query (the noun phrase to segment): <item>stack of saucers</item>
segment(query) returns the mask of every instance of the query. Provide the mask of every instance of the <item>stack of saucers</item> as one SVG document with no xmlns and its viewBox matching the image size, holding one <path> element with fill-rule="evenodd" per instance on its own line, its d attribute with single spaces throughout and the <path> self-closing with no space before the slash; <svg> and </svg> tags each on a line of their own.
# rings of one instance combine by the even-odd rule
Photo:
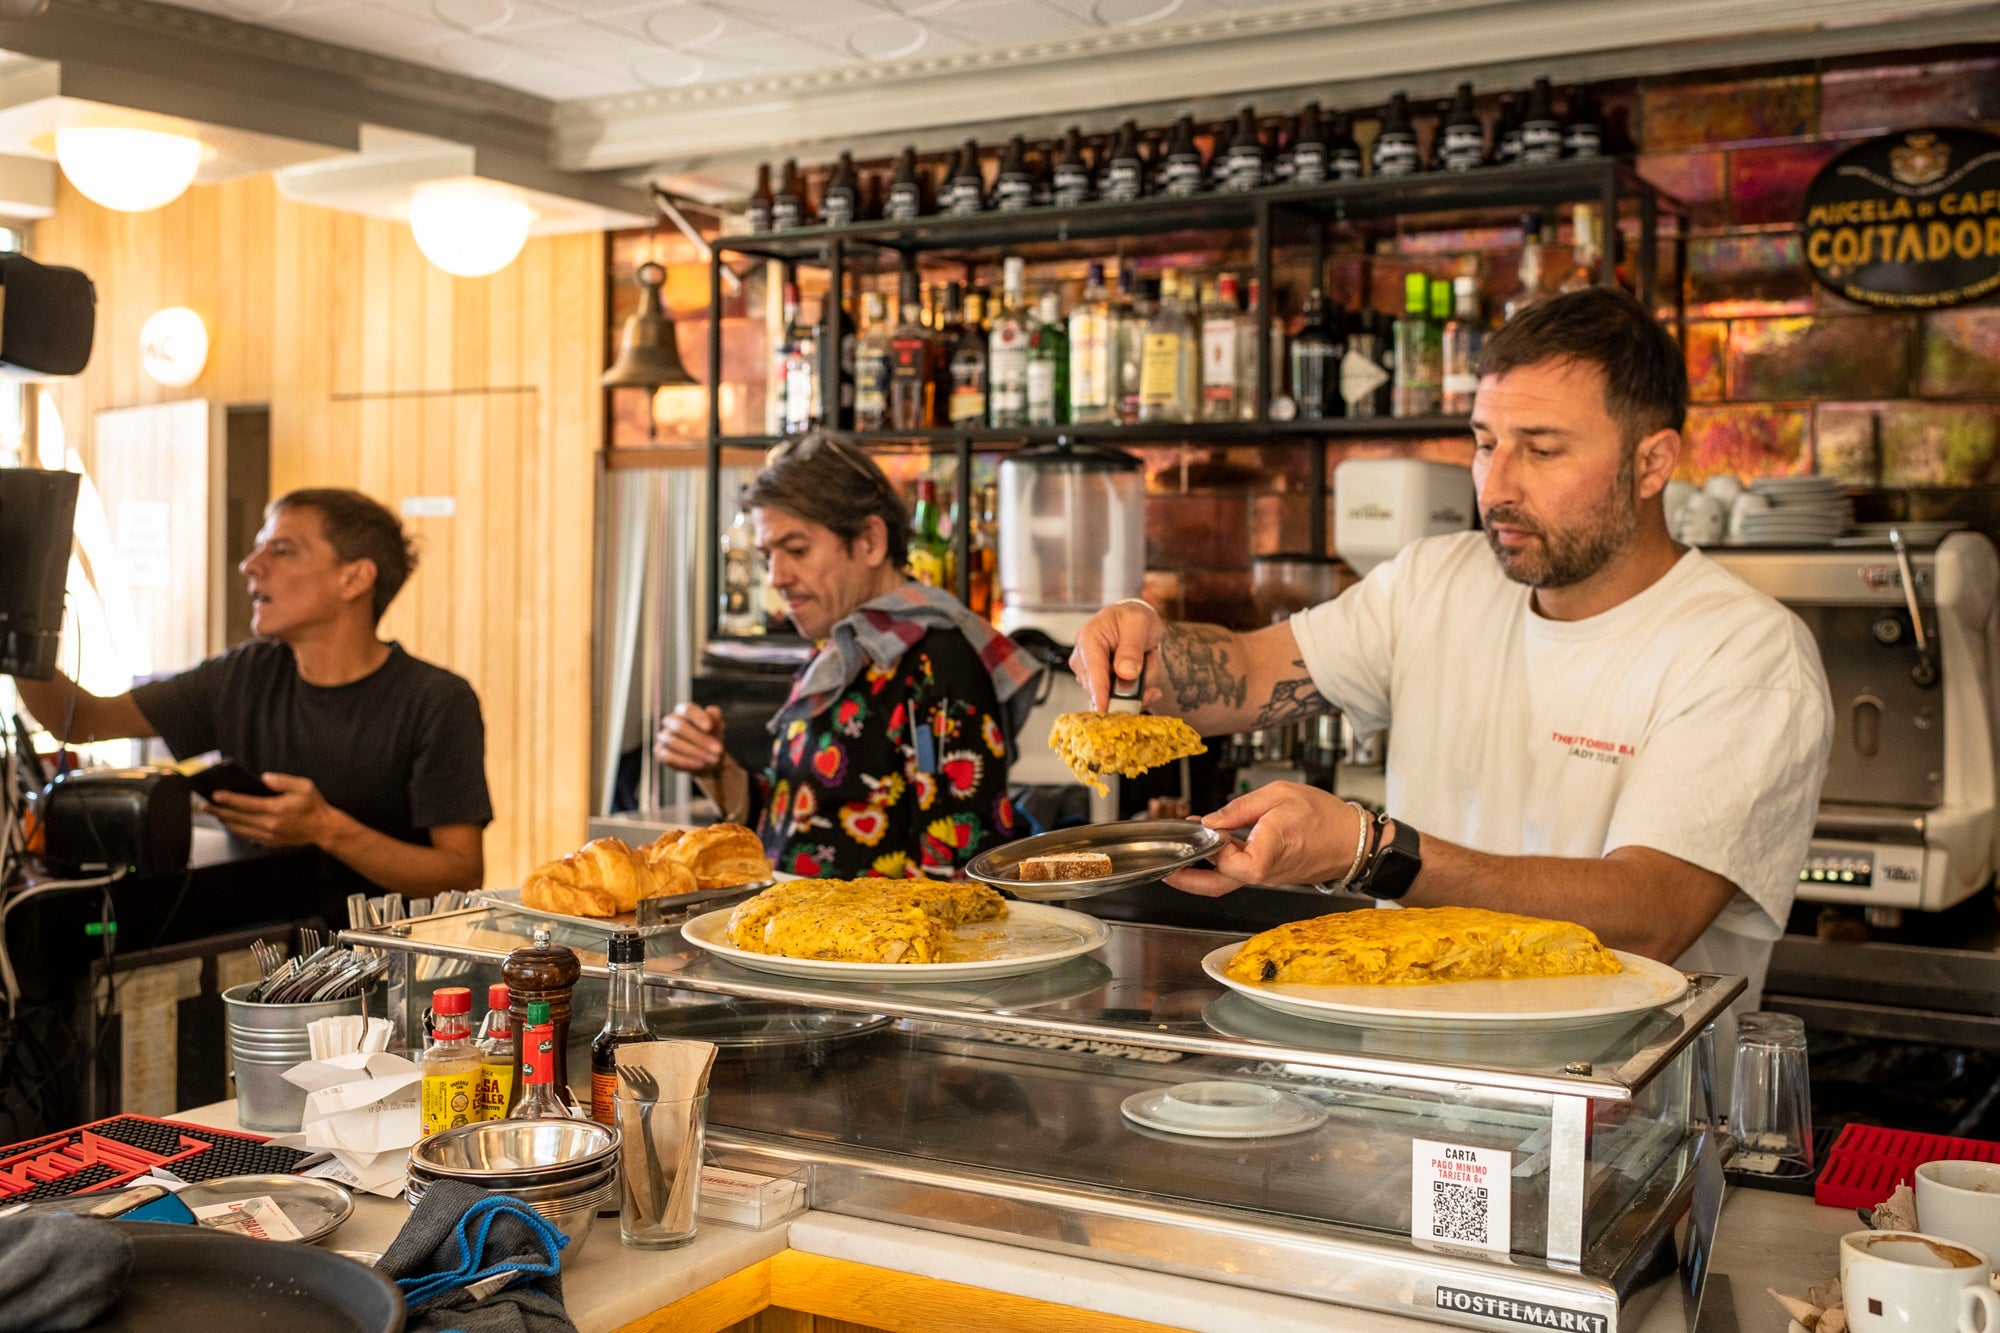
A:
<svg viewBox="0 0 2000 1333">
<path fill-rule="evenodd" d="M 1745 544 L 1780 545 L 1817 545 L 1829 543 L 1853 525 L 1853 507 L 1839 480 L 1816 476 L 1758 478 L 1750 484 L 1749 493 L 1768 501 L 1770 508 L 1742 513 L 1738 538 Z"/>
</svg>

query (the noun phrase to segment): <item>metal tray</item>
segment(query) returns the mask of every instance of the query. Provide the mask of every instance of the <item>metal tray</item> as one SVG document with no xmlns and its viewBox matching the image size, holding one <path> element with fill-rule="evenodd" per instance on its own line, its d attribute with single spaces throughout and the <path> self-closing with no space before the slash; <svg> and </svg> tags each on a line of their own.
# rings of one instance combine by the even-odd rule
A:
<svg viewBox="0 0 2000 1333">
<path fill-rule="evenodd" d="M 645 936 L 678 928 L 691 908 L 735 897 L 748 896 L 771 886 L 772 880 L 762 880 L 741 885 L 677 895 L 666 895 L 647 900 L 643 920 L 637 911 L 599 918 L 537 909 L 522 905 L 519 887 L 484 891 L 474 899 L 476 904 L 505 909 L 525 916 L 562 923 L 608 934 L 634 930 Z"/>
<path fill-rule="evenodd" d="M 1099 824 L 1060 829 L 1002 845 L 977 855 L 966 867 L 967 875 L 1026 900 L 1048 902 L 1081 899 L 1157 880 L 1170 872 L 1210 857 L 1228 842 L 1225 834 L 1192 821 L 1148 820 Z M 1098 851 L 1111 857 L 1112 874 L 1089 879 L 1024 880 L 1019 877 L 1019 865 L 1029 857 Z"/>
<path fill-rule="evenodd" d="M 191 1210 L 263 1197 L 268 1198 L 299 1232 L 298 1243 L 309 1244 L 333 1232 L 354 1212 L 354 1199 L 345 1189 L 327 1180 L 302 1176 L 269 1174 L 234 1176 L 189 1185 L 179 1191 L 180 1200 Z"/>
</svg>

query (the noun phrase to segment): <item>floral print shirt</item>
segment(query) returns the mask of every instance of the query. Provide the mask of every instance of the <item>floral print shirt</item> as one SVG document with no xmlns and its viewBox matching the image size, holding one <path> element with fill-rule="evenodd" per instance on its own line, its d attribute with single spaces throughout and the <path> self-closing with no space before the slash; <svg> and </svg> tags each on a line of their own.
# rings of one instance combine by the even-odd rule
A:
<svg viewBox="0 0 2000 1333">
<path fill-rule="evenodd" d="M 953 877 L 976 852 L 1018 836 L 1019 821 L 1007 791 L 1007 739 L 991 677 L 964 636 L 954 629 L 934 628 L 887 668 L 870 664 L 825 708 L 809 717 L 787 717 L 777 728 L 771 766 L 756 778 L 762 809 L 757 827 L 776 869 L 808 877 Z"/>
</svg>

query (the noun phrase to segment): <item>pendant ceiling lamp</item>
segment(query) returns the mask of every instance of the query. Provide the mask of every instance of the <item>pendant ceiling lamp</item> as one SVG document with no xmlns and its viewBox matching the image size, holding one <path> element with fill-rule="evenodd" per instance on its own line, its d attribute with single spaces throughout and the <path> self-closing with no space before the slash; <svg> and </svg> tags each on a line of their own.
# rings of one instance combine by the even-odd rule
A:
<svg viewBox="0 0 2000 1333">
<path fill-rule="evenodd" d="M 200 168 L 205 151 L 200 140 L 155 130 L 100 126 L 58 128 L 55 135 L 56 158 L 64 174 L 78 191 L 102 207 L 125 212 L 144 212 L 162 207 L 184 193 Z"/>
<path fill-rule="evenodd" d="M 455 276 L 471 278 L 490 275 L 509 265 L 522 251 L 537 215 L 530 204 L 501 191 L 472 182 L 450 182 L 422 187 L 410 203 L 410 222 L 418 248 L 432 264 Z"/>
</svg>

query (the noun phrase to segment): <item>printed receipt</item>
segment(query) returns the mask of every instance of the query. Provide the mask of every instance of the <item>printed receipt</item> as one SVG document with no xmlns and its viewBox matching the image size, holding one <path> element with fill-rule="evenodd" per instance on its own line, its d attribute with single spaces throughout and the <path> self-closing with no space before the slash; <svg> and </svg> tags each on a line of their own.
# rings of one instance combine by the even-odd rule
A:
<svg viewBox="0 0 2000 1333">
<path fill-rule="evenodd" d="M 303 1235 L 285 1214 L 274 1199 L 268 1196 L 257 1196 L 251 1198 L 204 1206 L 192 1210 L 199 1225 L 212 1229 L 263 1239 L 282 1241 L 298 1241 Z"/>
<path fill-rule="evenodd" d="M 1416 1139 L 1412 1148 L 1412 1240 L 1502 1252 L 1510 1251 L 1511 1153 L 1503 1149 L 1489 1149 Z"/>
</svg>

